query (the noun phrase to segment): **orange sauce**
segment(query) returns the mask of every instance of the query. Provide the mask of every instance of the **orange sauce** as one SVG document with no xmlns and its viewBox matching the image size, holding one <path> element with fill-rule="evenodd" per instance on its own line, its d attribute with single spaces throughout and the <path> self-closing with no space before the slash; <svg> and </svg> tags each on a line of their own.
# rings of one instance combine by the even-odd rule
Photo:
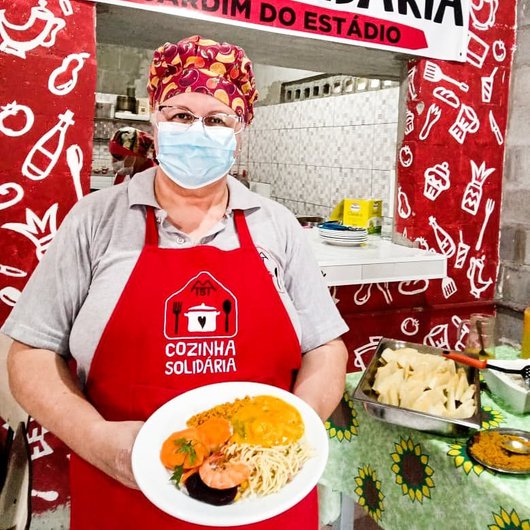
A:
<svg viewBox="0 0 530 530">
<path fill-rule="evenodd" d="M 304 433 L 304 424 L 301 416 L 297 409 L 283 400 L 273 396 L 263 395 L 251 398 L 242 405 L 233 415 L 230 420 L 234 430 L 231 441 L 237 443 L 244 443 L 269 447 L 288 444 L 298 441 Z"/>
</svg>

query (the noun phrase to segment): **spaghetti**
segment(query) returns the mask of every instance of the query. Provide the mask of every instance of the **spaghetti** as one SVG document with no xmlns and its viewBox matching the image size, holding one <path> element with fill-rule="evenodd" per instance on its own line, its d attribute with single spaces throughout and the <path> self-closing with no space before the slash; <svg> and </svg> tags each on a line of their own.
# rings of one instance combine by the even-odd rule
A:
<svg viewBox="0 0 530 530">
<path fill-rule="evenodd" d="M 224 452 L 229 459 L 246 464 L 251 470 L 247 488 L 242 488 L 241 498 L 252 496 L 263 496 L 277 492 L 289 482 L 300 470 L 304 464 L 312 455 L 307 445 L 301 442 L 297 442 L 282 446 L 266 447 L 254 445 L 233 443 L 225 448 Z"/>
</svg>

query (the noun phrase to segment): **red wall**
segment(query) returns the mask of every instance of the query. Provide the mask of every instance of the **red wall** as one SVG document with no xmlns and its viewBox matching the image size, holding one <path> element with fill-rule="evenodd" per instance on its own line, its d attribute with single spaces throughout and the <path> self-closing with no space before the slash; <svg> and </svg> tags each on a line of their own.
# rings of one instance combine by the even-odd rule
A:
<svg viewBox="0 0 530 530">
<path fill-rule="evenodd" d="M 91 163 L 96 72 L 95 37 L 95 6 L 92 2 L 48 0 L 47 5 L 39 7 L 38 0 L 11 0 L 0 4 L 0 23 L 7 33 L 7 40 L 0 39 L 0 179 L 0 324 L 4 321 L 63 218 L 76 201 L 79 193 L 88 193 Z M 29 431 L 30 448 L 34 464 L 33 481 L 33 509 L 36 514 L 68 502 L 66 448 L 40 426 L 32 424 Z M 51 156 L 44 154 L 40 148 L 32 155 L 34 148 L 69 110 L 73 124 L 66 125 L 61 146 L 61 134 L 53 134 L 43 146 Z M 80 167 L 80 191 L 76 192 L 72 171 L 77 174 Z M 11 27 L 30 24 L 23 32 Z M 3 25 L 6 20 L 11 28 Z M 72 13 L 67 9 L 71 5 Z"/>
<path fill-rule="evenodd" d="M 61 9 L 59 0 L 49 0 L 46 6 L 40 8 L 37 0 L 14 0 L 3 3 L 4 8 L 0 13 L 0 25 L 7 21 L 10 27 L 3 26 L 8 38 L 0 42 L 0 189 L 0 322 L 4 321 L 60 222 L 77 199 L 74 182 L 67 158 L 82 163 L 80 180 L 83 191 L 88 193 L 91 162 L 96 67 L 95 46 L 95 9 L 93 3 L 76 1 L 71 2 L 73 13 L 66 16 Z M 54 134 L 42 145 L 52 156 L 43 153 L 38 142 L 61 121 L 59 116 L 71 112 L 71 124 L 65 125 L 63 145 L 58 142 L 62 134 Z M 33 20 L 33 25 L 22 31 L 11 27 L 25 25 Z M 90 54 L 86 56 L 68 56 L 79 53 Z"/>
<path fill-rule="evenodd" d="M 446 347 L 462 346 L 464 338 L 457 335 L 459 322 L 475 312 L 495 313 L 493 302 L 499 262 L 499 236 L 505 135 L 507 119 L 509 86 L 515 39 L 515 2 L 480 1 L 481 9 L 476 9 L 472 1 L 468 58 L 466 64 L 422 59 L 409 61 L 405 132 L 398 150 L 395 216 L 396 231 L 419 243 L 420 247 L 445 254 L 448 260 L 448 279 L 337 288 L 338 305 L 351 328 L 346 337 L 350 353 L 350 369 L 357 369 L 368 363 L 374 350 L 374 337 L 381 336 Z"/>
</svg>

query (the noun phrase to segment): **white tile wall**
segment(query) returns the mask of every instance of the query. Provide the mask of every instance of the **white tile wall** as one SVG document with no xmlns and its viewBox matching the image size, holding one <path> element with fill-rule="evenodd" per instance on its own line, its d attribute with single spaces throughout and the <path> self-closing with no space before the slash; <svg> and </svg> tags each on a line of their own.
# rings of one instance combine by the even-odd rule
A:
<svg viewBox="0 0 530 530">
<path fill-rule="evenodd" d="M 256 108 L 255 120 L 245 134 L 241 157 L 248 168 L 250 181 L 270 183 L 273 197 L 297 214 L 328 216 L 335 204 L 344 197 L 371 197 L 384 199 L 384 216 L 391 216 L 393 211 L 393 196 L 395 172 L 399 87 L 388 88 L 333 97 L 318 98 Z"/>
</svg>

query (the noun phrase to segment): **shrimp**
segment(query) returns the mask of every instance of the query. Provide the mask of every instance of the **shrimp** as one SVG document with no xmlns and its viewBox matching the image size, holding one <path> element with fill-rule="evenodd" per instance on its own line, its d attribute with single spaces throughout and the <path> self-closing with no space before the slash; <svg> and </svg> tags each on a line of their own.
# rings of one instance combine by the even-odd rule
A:
<svg viewBox="0 0 530 530">
<path fill-rule="evenodd" d="M 246 464 L 238 462 L 231 462 L 222 454 L 218 453 L 208 457 L 199 468 L 199 474 L 202 481 L 211 488 L 218 489 L 228 489 L 239 485 L 249 478 L 250 474 L 250 469 Z"/>
<path fill-rule="evenodd" d="M 188 469 L 200 466 L 209 453 L 202 442 L 198 432 L 195 428 L 191 428 L 172 433 L 163 443 L 160 454 L 161 461 L 166 468 L 173 470 L 180 465 L 184 469 Z"/>
<path fill-rule="evenodd" d="M 216 451 L 228 441 L 232 434 L 232 427 L 230 422 L 223 418 L 212 417 L 197 427 L 196 428 L 199 438 L 210 454 Z"/>
</svg>

